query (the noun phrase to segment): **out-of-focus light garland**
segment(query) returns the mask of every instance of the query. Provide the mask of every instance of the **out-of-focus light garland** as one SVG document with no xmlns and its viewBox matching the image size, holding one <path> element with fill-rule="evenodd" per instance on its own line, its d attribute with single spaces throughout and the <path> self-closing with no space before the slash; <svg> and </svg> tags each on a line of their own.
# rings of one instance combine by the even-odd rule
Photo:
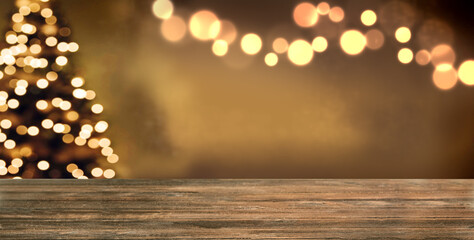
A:
<svg viewBox="0 0 474 240">
<path fill-rule="evenodd" d="M 436 87 L 442 90 L 448 90 L 453 88 L 459 80 L 467 86 L 474 86 L 474 59 L 464 60 L 457 68 L 454 67 L 456 56 L 452 46 L 452 30 L 441 21 L 434 19 L 424 21 L 417 32 L 419 49 L 415 50 L 408 46 L 413 46 L 414 36 L 411 28 L 414 24 L 416 12 L 412 6 L 405 2 L 392 1 L 384 4 L 378 11 L 379 17 L 373 9 L 366 9 L 360 15 L 360 22 L 363 30 L 353 29 L 343 29 L 338 32 L 336 25 L 344 21 L 346 12 L 339 6 L 332 6 L 327 2 L 320 2 L 316 5 L 312 2 L 301 2 L 296 4 L 292 14 L 295 24 L 299 27 L 306 29 L 321 29 L 328 33 L 326 37 L 324 34 L 316 35 L 313 40 L 295 39 L 289 43 L 287 39 L 280 37 L 275 38 L 270 47 L 264 47 L 262 37 L 255 33 L 246 33 L 242 35 L 240 42 L 241 51 L 249 55 L 256 55 L 263 49 L 269 50 L 264 57 L 265 64 L 270 67 L 276 66 L 282 54 L 287 54 L 289 61 L 298 66 L 303 66 L 309 64 L 316 54 L 320 54 L 326 51 L 331 41 L 339 39 L 339 44 L 344 53 L 351 55 L 360 55 L 365 49 L 378 50 L 385 44 L 387 35 L 393 36 L 400 46 L 399 51 L 395 55 L 401 64 L 408 64 L 415 62 L 421 66 L 428 65 L 431 61 L 433 68 L 432 81 Z M 195 39 L 202 41 L 213 41 L 212 52 L 217 56 L 222 57 L 227 54 L 229 47 L 237 36 L 237 29 L 231 21 L 219 19 L 216 14 L 208 10 L 200 10 L 192 14 L 187 25 L 183 17 L 174 14 L 174 4 L 169 0 L 157 0 L 153 2 L 152 10 L 155 16 L 162 20 L 161 27 L 161 32 L 164 38 L 171 42 L 178 42 L 184 38 L 188 30 Z M 322 26 L 317 26 L 320 21 Z M 379 28 L 373 27 L 378 24 Z"/>
<path fill-rule="evenodd" d="M 115 172 L 110 166 L 120 160 L 111 147 L 111 140 L 101 135 L 108 129 L 108 122 L 97 119 L 103 111 L 103 105 L 91 103 L 96 96 L 94 91 L 84 89 L 84 79 L 76 74 L 70 62 L 69 54 L 79 51 L 79 45 L 69 40 L 71 29 L 63 24 L 60 17 L 54 15 L 52 3 L 48 0 L 16 0 L 17 11 L 11 17 L 11 30 L 5 34 L 6 45 L 0 52 L 0 66 L 4 66 L 0 74 L 0 177 L 19 178 L 76 178 L 80 179 L 93 178 L 114 178 Z"/>
</svg>

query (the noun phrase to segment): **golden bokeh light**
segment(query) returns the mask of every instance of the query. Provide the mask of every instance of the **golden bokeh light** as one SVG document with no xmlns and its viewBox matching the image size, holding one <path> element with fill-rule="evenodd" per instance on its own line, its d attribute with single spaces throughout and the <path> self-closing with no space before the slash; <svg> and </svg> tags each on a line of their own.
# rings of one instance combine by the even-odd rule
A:
<svg viewBox="0 0 474 240">
<path fill-rule="evenodd" d="M 41 126 L 42 124 L 42 127 L 46 129 L 50 129 L 52 128 L 54 124 L 52 120 L 48 119 L 44 119 L 46 120 L 43 120 Z"/>
<path fill-rule="evenodd" d="M 344 18 L 344 10 L 340 7 L 337 6 L 332 8 L 331 9 L 329 12 L 329 19 L 332 21 L 336 23 L 341 22 Z"/>
<path fill-rule="evenodd" d="M 243 36 L 241 40 L 241 47 L 242 49 L 246 54 L 253 55 L 257 54 L 261 49 L 262 47 L 262 41 L 260 37 L 257 34 L 253 33 L 249 33 Z"/>
<path fill-rule="evenodd" d="M 101 104 L 95 104 L 91 107 L 91 111 L 96 114 L 98 114 L 102 113 L 104 108 L 103 107 Z"/>
<path fill-rule="evenodd" d="M 298 4 L 295 8 L 293 12 L 293 18 L 296 24 L 301 27 L 305 27 L 305 28 L 314 26 L 317 22 L 319 17 L 318 14 L 316 7 L 312 4 L 308 2 L 303 2 Z"/>
<path fill-rule="evenodd" d="M 59 75 L 55 72 L 53 71 L 51 71 L 46 74 L 46 78 L 50 81 L 54 81 L 57 80 L 58 76 Z"/>
<path fill-rule="evenodd" d="M 104 171 L 100 168 L 97 167 L 91 170 L 91 175 L 95 177 L 99 177 L 102 176 L 103 172 Z"/>
<path fill-rule="evenodd" d="M 96 123 L 95 127 L 95 131 L 99 133 L 102 133 L 106 131 L 108 127 L 108 123 L 104 121 L 100 121 Z"/>
<path fill-rule="evenodd" d="M 152 6 L 152 10 L 155 16 L 161 19 L 167 19 L 171 17 L 173 13 L 174 8 L 173 3 L 169 0 L 156 0 L 153 4 Z"/>
<path fill-rule="evenodd" d="M 266 65 L 271 67 L 275 66 L 278 62 L 278 55 L 277 57 L 276 53 L 269 53 L 267 54 L 266 55 L 264 60 L 266 64 Z"/>
<path fill-rule="evenodd" d="M 45 79 L 39 79 L 36 83 L 37 87 L 41 89 L 45 89 L 47 86 L 48 88 L 49 82 Z"/>
<path fill-rule="evenodd" d="M 322 2 L 318 4 L 316 8 L 317 8 L 317 12 L 321 15 L 327 15 L 329 13 L 330 9 L 330 5 L 326 2 Z"/>
<path fill-rule="evenodd" d="M 186 29 L 187 27 L 185 22 L 181 17 L 177 16 L 171 16 L 171 17 L 165 20 L 161 23 L 161 32 L 164 38 L 169 41 L 171 42 L 175 42 L 179 41 L 184 38 L 184 37 L 186 33 Z"/>
<path fill-rule="evenodd" d="M 207 10 L 202 10 L 193 14 L 190 19 L 189 24 L 189 29 L 193 37 L 199 40 L 206 40 L 215 39 L 219 35 L 221 26 L 220 22 L 216 15 L 212 12 Z"/>
<path fill-rule="evenodd" d="M 458 76 L 461 82 L 462 82 L 467 85 L 471 85 L 470 86 L 474 85 L 474 60 L 465 60 L 460 66 L 458 70 Z"/>
<path fill-rule="evenodd" d="M 436 66 L 442 64 L 450 64 L 450 65 L 454 64 L 456 56 L 454 51 L 450 45 L 445 44 L 441 44 L 434 47 L 431 52 L 431 61 L 434 66 Z"/>
<path fill-rule="evenodd" d="M 319 53 L 323 52 L 327 49 L 328 45 L 328 42 L 325 37 L 319 36 L 315 38 L 314 38 L 312 42 L 312 47 L 315 52 L 319 52 Z"/>
<path fill-rule="evenodd" d="M 45 18 L 48 18 L 52 16 L 53 12 L 50 8 L 46 8 L 42 9 L 40 14 Z"/>
<path fill-rule="evenodd" d="M 361 22 L 366 26 L 370 26 L 374 25 L 377 20 L 377 16 L 375 12 L 371 10 L 365 10 L 361 15 Z"/>
<path fill-rule="evenodd" d="M 16 145 L 15 141 L 14 141 L 10 139 L 6 140 L 4 143 L 4 147 L 7 149 L 11 149 L 15 148 Z"/>
<path fill-rule="evenodd" d="M 71 163 L 67 165 L 66 170 L 71 173 L 75 170 L 79 168 L 78 167 L 76 164 L 72 163 Z"/>
<path fill-rule="evenodd" d="M 103 174 L 105 178 L 109 179 L 114 177 L 115 175 L 115 171 L 111 169 L 106 169 L 108 170 L 105 170 Z"/>
<path fill-rule="evenodd" d="M 25 135 L 27 134 L 28 128 L 26 126 L 22 125 L 21 125 L 16 128 L 16 132 L 20 135 Z"/>
<path fill-rule="evenodd" d="M 68 63 L 68 59 L 64 56 L 60 56 L 56 58 L 56 62 L 59 66 L 63 66 L 67 64 Z"/>
<path fill-rule="evenodd" d="M 84 174 L 83 170 L 79 169 L 76 169 L 72 171 L 72 176 L 76 178 L 82 177 Z"/>
<path fill-rule="evenodd" d="M 275 52 L 279 54 L 285 53 L 288 49 L 288 41 L 285 39 L 281 37 L 279 37 L 274 40 L 272 44 L 272 47 Z"/>
<path fill-rule="evenodd" d="M 79 114 L 75 111 L 68 111 L 66 114 L 66 116 L 67 120 L 71 121 L 75 121 L 79 118 Z"/>
<path fill-rule="evenodd" d="M 12 122 L 8 119 L 4 119 L 0 121 L 0 127 L 4 129 L 8 129 L 11 128 L 12 124 Z"/>
<path fill-rule="evenodd" d="M 114 164 L 112 163 L 116 163 L 120 160 L 119 159 L 118 155 L 114 154 L 112 154 L 108 156 L 107 159 L 108 162 Z"/>
<path fill-rule="evenodd" d="M 291 43 L 288 49 L 288 57 L 291 62 L 296 65 L 301 66 L 308 64 L 312 59 L 314 54 L 313 49 L 311 44 L 304 40 L 298 39 L 300 40 L 296 40 Z"/>
<path fill-rule="evenodd" d="M 12 158 L 11 165 L 12 165 L 18 168 L 22 166 L 23 165 L 23 161 L 22 160 L 18 158 L 14 158 L 13 160 Z"/>
<path fill-rule="evenodd" d="M 42 161 L 39 161 L 37 165 L 38 169 L 42 170 L 43 171 L 47 170 L 47 168 L 48 170 L 50 166 L 48 162 L 44 160 L 40 160 Z"/>
<path fill-rule="evenodd" d="M 432 77 L 434 82 L 435 86 L 442 90 L 448 90 L 454 87 L 457 81 L 457 73 L 455 69 L 449 64 L 441 64 L 436 66 L 435 70 Z"/>
<path fill-rule="evenodd" d="M 34 126 L 32 126 L 28 128 L 27 133 L 31 136 L 35 136 L 39 134 L 39 131 L 38 127 Z"/>
<path fill-rule="evenodd" d="M 426 50 L 422 49 L 417 52 L 415 56 L 415 59 L 418 64 L 423 66 L 428 64 L 430 62 L 431 58 L 431 53 Z"/>
<path fill-rule="evenodd" d="M 69 45 L 65 42 L 59 42 L 61 43 L 57 44 L 57 49 L 61 52 L 67 52 L 69 48 Z"/>
<path fill-rule="evenodd" d="M 401 63 L 406 64 L 410 63 L 413 59 L 413 53 L 410 49 L 406 48 L 402 48 L 398 53 L 398 59 Z"/>
<path fill-rule="evenodd" d="M 68 50 L 71 52 L 77 52 L 79 49 L 79 45 L 77 43 L 73 42 L 72 42 L 68 44 Z"/>
<path fill-rule="evenodd" d="M 401 43 L 407 43 L 411 38 L 411 32 L 409 28 L 405 27 L 399 27 L 395 32 L 395 38 Z"/>
<path fill-rule="evenodd" d="M 237 30 L 234 24 L 230 21 L 226 20 L 222 20 L 221 22 L 220 20 L 220 32 L 216 39 L 220 39 L 226 41 L 228 45 L 232 44 L 235 40 L 237 36 Z"/>
<path fill-rule="evenodd" d="M 356 30 L 346 30 L 342 35 L 340 39 L 340 45 L 344 52 L 350 55 L 356 55 L 361 53 L 364 49 L 367 43 L 367 40 L 365 36 L 360 32 Z"/>
<path fill-rule="evenodd" d="M 227 54 L 228 49 L 228 45 L 227 41 L 221 39 L 214 41 L 214 42 L 212 46 L 212 52 L 217 56 L 223 56 Z"/>
<path fill-rule="evenodd" d="M 79 77 L 76 77 L 71 80 L 71 85 L 74 87 L 81 87 L 84 83 L 84 79 Z"/>
</svg>

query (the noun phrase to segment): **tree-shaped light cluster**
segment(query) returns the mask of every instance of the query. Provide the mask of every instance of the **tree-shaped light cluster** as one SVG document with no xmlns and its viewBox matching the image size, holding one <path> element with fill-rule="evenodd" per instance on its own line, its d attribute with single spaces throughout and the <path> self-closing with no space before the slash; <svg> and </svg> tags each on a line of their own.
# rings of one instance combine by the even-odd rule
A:
<svg viewBox="0 0 474 240">
<path fill-rule="evenodd" d="M 0 58 L 0 177 L 29 178 L 45 177 L 50 178 L 113 178 L 116 172 L 109 167 L 120 159 L 113 152 L 110 139 L 102 136 L 108 127 L 108 122 L 98 119 L 104 106 L 92 102 L 96 96 L 95 92 L 84 88 L 85 81 L 74 69 L 70 60 L 71 53 L 77 52 L 80 48 L 77 43 L 70 41 L 71 30 L 62 20 L 61 16 L 55 15 L 55 4 L 47 0 L 16 0 L 16 12 L 11 17 L 10 30 L 6 32 Z"/>
</svg>

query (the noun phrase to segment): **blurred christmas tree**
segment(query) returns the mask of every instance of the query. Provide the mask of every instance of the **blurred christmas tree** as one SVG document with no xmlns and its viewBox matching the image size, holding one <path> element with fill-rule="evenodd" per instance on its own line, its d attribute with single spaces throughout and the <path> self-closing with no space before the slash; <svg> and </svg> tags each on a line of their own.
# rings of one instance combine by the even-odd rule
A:
<svg viewBox="0 0 474 240">
<path fill-rule="evenodd" d="M 0 177 L 45 178 L 82 178 L 99 177 L 112 178 L 116 173 L 111 169 L 103 170 L 119 160 L 110 145 L 110 139 L 101 136 L 108 127 L 107 122 L 99 120 L 98 116 L 103 110 L 102 105 L 90 103 L 95 97 L 95 91 L 83 89 L 84 81 L 74 70 L 69 57 L 70 53 L 78 51 L 79 45 L 69 40 L 71 30 L 56 12 L 55 4 L 47 0 L 16 0 L 16 12 L 11 17 L 10 29 L 5 34 L 6 43 L 2 43 L 0 62 L 0 118 Z"/>
</svg>

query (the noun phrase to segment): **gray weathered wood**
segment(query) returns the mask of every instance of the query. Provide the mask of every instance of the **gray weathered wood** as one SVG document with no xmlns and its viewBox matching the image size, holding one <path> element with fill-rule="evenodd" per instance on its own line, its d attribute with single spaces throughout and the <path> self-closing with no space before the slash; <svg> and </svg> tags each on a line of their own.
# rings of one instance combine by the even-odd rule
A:
<svg viewBox="0 0 474 240">
<path fill-rule="evenodd" d="M 474 239 L 474 180 L 419 180 L 0 180 L 0 239 L 167 239 L 174 238 L 197 239 L 201 238 L 214 239 L 392 239 Z"/>
</svg>

